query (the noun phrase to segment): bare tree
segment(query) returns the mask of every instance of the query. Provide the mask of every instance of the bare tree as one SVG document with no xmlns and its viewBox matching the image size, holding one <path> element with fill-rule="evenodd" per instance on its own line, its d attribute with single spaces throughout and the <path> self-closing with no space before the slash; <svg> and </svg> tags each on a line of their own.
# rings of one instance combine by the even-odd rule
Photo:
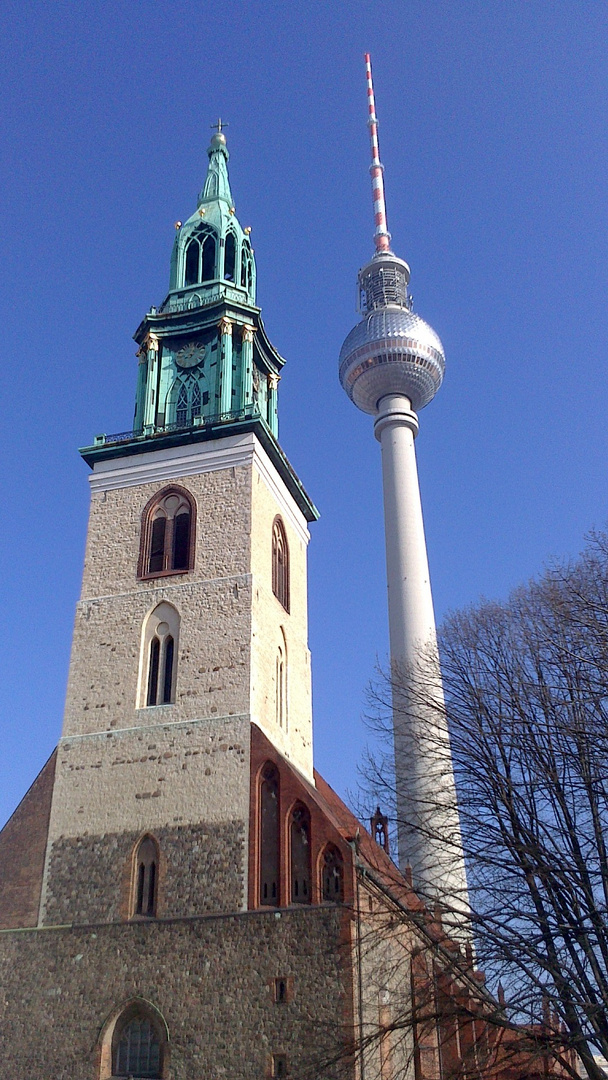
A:
<svg viewBox="0 0 608 1080">
<path fill-rule="evenodd" d="M 374 725 L 388 735 L 395 711 L 417 712 L 407 727 L 428 745 L 447 720 L 468 878 L 468 897 L 440 895 L 442 925 L 458 934 L 464 903 L 468 904 L 476 961 L 500 996 L 495 1022 L 524 1028 L 554 1050 L 565 1070 L 576 1076 L 577 1066 L 565 1051 L 575 1051 L 591 1080 L 606 1080 L 598 1057 L 608 1058 L 608 863 L 606 845 L 608 818 L 608 536 L 594 533 L 578 561 L 554 567 L 501 603 L 485 602 L 447 618 L 439 637 L 445 700 L 441 716 L 429 721 L 429 711 L 437 707 L 432 663 L 422 657 L 415 670 L 395 672 L 374 688 Z M 460 834 L 446 828 L 443 802 L 438 815 L 432 797 L 418 803 L 406 829 L 442 843 L 456 860 L 460 855 Z M 370 757 L 365 770 L 367 790 L 394 806 L 404 805 L 403 792 L 395 799 L 395 751 L 385 744 L 385 755 Z M 407 760 L 396 761 L 400 785 L 407 784 Z M 445 754 L 438 753 L 437 790 L 446 791 L 439 774 L 445 767 Z M 406 754 L 416 753 L 416 747 L 408 744 Z M 428 895 L 429 907 L 438 898 Z"/>
</svg>

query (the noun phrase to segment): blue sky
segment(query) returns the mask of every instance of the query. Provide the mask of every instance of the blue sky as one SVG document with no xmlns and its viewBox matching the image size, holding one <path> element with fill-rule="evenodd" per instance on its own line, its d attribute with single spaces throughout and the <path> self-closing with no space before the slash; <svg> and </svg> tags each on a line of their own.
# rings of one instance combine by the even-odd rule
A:
<svg viewBox="0 0 608 1080">
<path fill-rule="evenodd" d="M 88 503 L 87 469 L 75 450 L 97 434 L 131 427 L 136 374 L 134 331 L 149 305 L 160 302 L 167 290 L 173 223 L 190 215 L 205 171 L 209 126 L 220 115 L 228 121 L 231 182 L 240 221 L 254 230 L 260 301 L 270 339 L 288 360 L 280 391 L 281 443 L 321 512 L 310 548 L 310 642 L 312 647 L 317 765 L 339 792 L 355 785 L 365 687 L 387 648 L 380 458 L 370 420 L 350 404 L 336 380 L 340 343 L 355 322 L 355 273 L 373 251 L 363 52 L 372 52 L 393 249 L 410 263 L 416 310 L 440 333 L 448 358 L 444 387 L 422 415 L 417 450 L 437 616 L 485 596 L 501 597 L 552 558 L 576 554 L 589 527 L 606 523 L 607 511 L 607 61 L 608 7 L 598 0 L 485 0 L 279 3 L 269 2 L 37 2 L 4 4 L 2 186 L 0 212 L 3 347 L 2 563 L 4 634 L 0 736 L 0 821 L 8 817 L 60 735 L 74 606 L 79 592 Z"/>
</svg>

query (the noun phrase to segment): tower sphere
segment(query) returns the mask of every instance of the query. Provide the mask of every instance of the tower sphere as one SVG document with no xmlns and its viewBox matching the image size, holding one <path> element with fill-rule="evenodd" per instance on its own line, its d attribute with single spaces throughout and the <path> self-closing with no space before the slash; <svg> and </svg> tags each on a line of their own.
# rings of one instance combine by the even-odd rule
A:
<svg viewBox="0 0 608 1080">
<path fill-rule="evenodd" d="M 341 349 L 339 360 L 339 375 L 341 384 L 353 402 L 362 410 L 373 415 L 378 412 L 378 401 L 390 394 L 400 394 L 408 398 L 413 410 L 417 411 L 430 402 L 442 383 L 445 367 L 445 358 L 442 344 L 437 334 L 423 319 L 411 310 L 411 302 L 408 296 L 409 266 L 389 251 L 377 253 L 358 275 L 364 316 L 348 335 Z"/>
</svg>

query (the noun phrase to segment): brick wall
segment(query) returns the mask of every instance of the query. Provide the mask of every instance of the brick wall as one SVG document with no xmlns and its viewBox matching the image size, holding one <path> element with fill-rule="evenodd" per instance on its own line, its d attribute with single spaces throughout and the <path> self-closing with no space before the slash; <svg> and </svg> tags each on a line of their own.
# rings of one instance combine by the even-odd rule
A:
<svg viewBox="0 0 608 1080">
<path fill-rule="evenodd" d="M 0 833 L 0 928 L 24 927 L 37 925 L 38 916 L 56 760 L 56 752 L 54 752 L 7 823 Z"/>
</svg>

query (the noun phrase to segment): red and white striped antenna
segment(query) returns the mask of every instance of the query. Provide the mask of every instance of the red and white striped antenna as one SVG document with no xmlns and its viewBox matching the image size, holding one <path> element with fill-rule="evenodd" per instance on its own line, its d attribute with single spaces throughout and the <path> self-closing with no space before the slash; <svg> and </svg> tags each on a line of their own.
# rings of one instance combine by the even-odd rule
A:
<svg viewBox="0 0 608 1080">
<path fill-rule="evenodd" d="M 368 105 L 368 124 L 370 132 L 370 136 L 372 163 L 370 169 L 372 180 L 372 191 L 375 226 L 374 240 L 377 253 L 390 251 L 390 234 L 387 229 L 386 207 L 385 202 L 383 174 L 384 168 L 379 158 L 378 125 L 375 107 L 375 101 L 372 76 L 370 53 L 365 54 Z"/>
</svg>

